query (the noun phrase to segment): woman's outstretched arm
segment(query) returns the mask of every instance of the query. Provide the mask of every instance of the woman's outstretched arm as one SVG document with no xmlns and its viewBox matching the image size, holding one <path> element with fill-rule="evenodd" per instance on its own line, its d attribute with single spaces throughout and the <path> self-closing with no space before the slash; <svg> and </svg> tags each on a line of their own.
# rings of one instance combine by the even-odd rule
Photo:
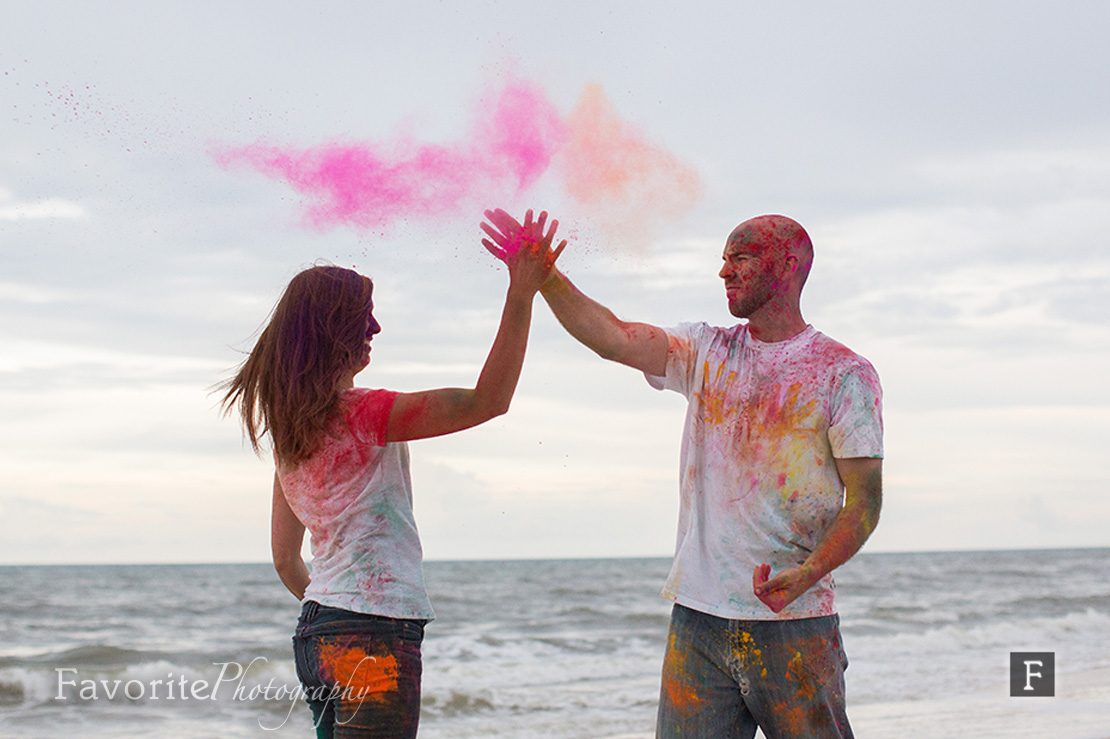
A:
<svg viewBox="0 0 1110 739">
<path fill-rule="evenodd" d="M 557 226 L 557 221 L 552 222 L 548 231 L 544 233 L 547 214 L 541 213 L 538 220 L 534 221 L 530 210 L 516 242 L 500 246 L 486 245 L 492 253 L 508 265 L 510 282 L 497 334 L 474 389 L 446 388 L 398 395 L 391 411 L 386 434 L 386 442 L 411 440 L 444 435 L 472 427 L 507 412 L 519 378 L 525 353 L 535 295 L 548 276 L 565 242 L 553 251 L 551 245 Z"/>
</svg>

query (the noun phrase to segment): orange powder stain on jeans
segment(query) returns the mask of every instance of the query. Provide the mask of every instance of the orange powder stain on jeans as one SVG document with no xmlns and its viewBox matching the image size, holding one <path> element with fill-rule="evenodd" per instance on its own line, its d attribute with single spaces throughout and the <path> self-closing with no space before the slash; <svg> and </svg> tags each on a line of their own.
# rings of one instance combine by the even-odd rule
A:
<svg viewBox="0 0 1110 739">
<path fill-rule="evenodd" d="M 662 681 L 663 688 L 666 692 L 670 703 L 676 710 L 687 714 L 696 711 L 699 707 L 702 701 L 689 681 L 689 676 L 684 664 L 685 659 L 681 652 L 675 651 L 674 639 L 672 635 L 669 640 L 669 653 L 665 662 L 665 669 Z"/>
<path fill-rule="evenodd" d="M 701 702 L 699 698 L 691 685 L 679 681 L 672 678 L 664 680 L 664 689 L 666 690 L 670 703 L 679 711 L 683 713 L 690 713 L 697 709 Z"/>
<path fill-rule="evenodd" d="M 811 701 L 817 692 L 818 686 L 816 680 L 804 663 L 800 652 L 797 652 L 789 664 L 785 677 L 796 685 L 796 695 L 806 701 Z"/>
<path fill-rule="evenodd" d="M 796 652 L 784 675 L 785 679 L 795 685 L 795 693 L 792 700 L 788 699 L 773 708 L 781 727 L 785 730 L 787 736 L 796 737 L 829 735 L 831 728 L 827 712 L 821 710 L 821 706 L 812 704 L 818 689 L 816 680 L 804 662 L 800 652 Z"/>
<path fill-rule="evenodd" d="M 338 687 L 346 689 L 345 700 L 382 699 L 387 694 L 398 690 L 398 668 L 396 658 L 392 655 L 376 656 L 367 654 L 362 648 L 355 646 L 347 647 L 342 645 L 325 643 L 320 647 L 319 658 L 325 672 Z"/>
</svg>

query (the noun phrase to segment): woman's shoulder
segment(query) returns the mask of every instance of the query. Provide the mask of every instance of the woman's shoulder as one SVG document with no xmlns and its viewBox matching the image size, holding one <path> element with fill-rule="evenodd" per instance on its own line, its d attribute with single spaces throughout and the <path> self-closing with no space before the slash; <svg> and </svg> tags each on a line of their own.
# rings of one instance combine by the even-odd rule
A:
<svg viewBox="0 0 1110 739">
<path fill-rule="evenodd" d="M 340 397 L 345 419 L 349 428 L 355 433 L 363 437 L 369 442 L 379 446 L 385 446 L 386 430 L 390 413 L 399 392 L 390 390 L 360 387 L 343 390 Z"/>
<path fill-rule="evenodd" d="M 357 402 L 372 396 L 382 396 L 386 395 L 395 397 L 400 394 L 399 392 L 385 389 L 356 386 L 339 391 L 341 399 L 347 402 Z"/>
</svg>

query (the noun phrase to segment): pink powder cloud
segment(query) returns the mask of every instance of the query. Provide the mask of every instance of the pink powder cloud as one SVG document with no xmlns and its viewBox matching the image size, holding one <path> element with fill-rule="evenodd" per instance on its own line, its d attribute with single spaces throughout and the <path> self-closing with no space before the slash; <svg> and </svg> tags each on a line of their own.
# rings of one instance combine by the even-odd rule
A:
<svg viewBox="0 0 1110 739">
<path fill-rule="evenodd" d="M 527 190 L 544 176 L 558 178 L 565 191 L 607 230 L 621 224 L 684 216 L 700 196 L 701 188 L 697 172 L 660 147 L 652 144 L 619 116 L 596 84 L 587 87 L 573 112 L 564 118 L 538 85 L 515 80 L 500 90 L 491 106 L 480 110 L 465 140 L 446 145 L 409 141 L 377 142 L 334 142 L 305 148 L 259 142 L 246 146 L 217 148 L 212 154 L 221 167 L 245 167 L 285 182 L 304 197 L 306 223 L 321 230 L 344 224 L 362 229 L 385 228 L 399 220 L 467 216 Z"/>
</svg>

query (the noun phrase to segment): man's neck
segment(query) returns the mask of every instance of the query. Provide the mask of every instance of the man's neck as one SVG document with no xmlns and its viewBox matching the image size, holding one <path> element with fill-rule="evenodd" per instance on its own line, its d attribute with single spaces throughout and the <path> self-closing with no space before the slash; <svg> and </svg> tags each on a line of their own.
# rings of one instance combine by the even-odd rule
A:
<svg viewBox="0 0 1110 739">
<path fill-rule="evenodd" d="M 760 310 L 749 317 L 748 325 L 750 334 L 757 340 L 767 343 L 775 343 L 788 340 L 805 330 L 808 325 L 797 308 L 782 310 Z"/>
</svg>

